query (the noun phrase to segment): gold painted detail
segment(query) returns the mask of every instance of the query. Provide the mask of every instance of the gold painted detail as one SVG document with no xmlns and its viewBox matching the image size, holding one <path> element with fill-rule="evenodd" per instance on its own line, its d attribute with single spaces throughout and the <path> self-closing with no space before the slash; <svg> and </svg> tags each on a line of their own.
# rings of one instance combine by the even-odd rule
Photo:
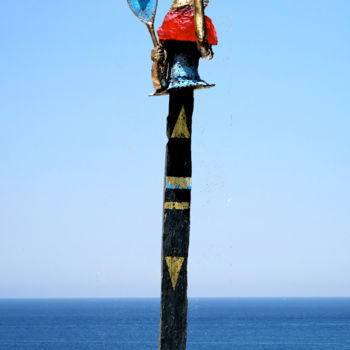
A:
<svg viewBox="0 0 350 350">
<path fill-rule="evenodd" d="M 190 190 L 192 187 L 192 178 L 190 177 L 166 177 L 166 188 L 176 190 L 174 189 Z"/>
<path fill-rule="evenodd" d="M 171 8 L 171 9 L 175 9 L 180 8 L 186 6 L 193 6 L 194 4 L 194 0 L 174 0 L 172 5 Z M 209 1 L 210 0 L 204 0 L 203 2 L 205 8 L 208 5 Z"/>
<path fill-rule="evenodd" d="M 174 292 L 175 291 L 178 279 L 184 260 L 184 258 L 182 257 L 166 257 L 165 259 L 167 264 L 170 277 L 173 288 Z"/>
<path fill-rule="evenodd" d="M 188 202 L 166 202 L 164 205 L 164 209 L 173 210 L 189 210 L 190 208 L 190 203 Z"/>
<path fill-rule="evenodd" d="M 182 138 L 189 139 L 190 137 L 190 133 L 187 126 L 187 118 L 184 106 L 183 106 L 181 110 L 177 121 L 172 134 L 171 137 L 172 138 Z"/>
</svg>

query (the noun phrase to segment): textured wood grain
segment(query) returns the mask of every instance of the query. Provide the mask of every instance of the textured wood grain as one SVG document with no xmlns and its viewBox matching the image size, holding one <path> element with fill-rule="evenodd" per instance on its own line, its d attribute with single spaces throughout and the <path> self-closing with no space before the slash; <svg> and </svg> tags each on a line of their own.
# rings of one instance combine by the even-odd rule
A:
<svg viewBox="0 0 350 350">
<path fill-rule="evenodd" d="M 192 118 L 193 110 L 193 89 L 183 89 L 170 93 L 169 113 L 167 121 L 167 130 L 168 142 L 166 150 L 165 182 L 164 191 L 163 231 L 162 240 L 162 272 L 161 295 L 161 317 L 159 343 L 159 350 L 185 350 L 187 334 L 187 268 L 190 228 L 191 178 L 192 174 L 191 151 Z M 168 186 L 170 180 L 173 185 Z"/>
</svg>

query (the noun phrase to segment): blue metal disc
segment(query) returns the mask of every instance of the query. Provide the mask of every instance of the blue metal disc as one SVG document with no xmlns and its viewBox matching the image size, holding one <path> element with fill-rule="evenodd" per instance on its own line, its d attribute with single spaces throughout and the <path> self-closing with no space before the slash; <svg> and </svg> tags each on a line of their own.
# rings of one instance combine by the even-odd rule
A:
<svg viewBox="0 0 350 350">
<path fill-rule="evenodd" d="M 154 21 L 155 16 L 157 7 L 158 0 L 127 0 L 128 3 L 130 7 L 133 12 L 139 19 L 145 23 L 153 23 Z"/>
</svg>

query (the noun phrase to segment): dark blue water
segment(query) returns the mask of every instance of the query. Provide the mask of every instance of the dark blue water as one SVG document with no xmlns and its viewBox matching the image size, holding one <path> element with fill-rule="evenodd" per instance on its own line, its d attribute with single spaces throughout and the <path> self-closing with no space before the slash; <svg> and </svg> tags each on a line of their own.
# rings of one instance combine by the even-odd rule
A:
<svg viewBox="0 0 350 350">
<path fill-rule="evenodd" d="M 191 299 L 189 306 L 188 350 L 263 350 L 335 350 L 350 349 L 350 299 Z M 157 343 L 159 319 L 159 300 L 146 299 L 136 300 L 0 300 L 0 350 L 39 350 L 43 349 L 56 350 L 137 350 L 157 350 Z"/>
</svg>

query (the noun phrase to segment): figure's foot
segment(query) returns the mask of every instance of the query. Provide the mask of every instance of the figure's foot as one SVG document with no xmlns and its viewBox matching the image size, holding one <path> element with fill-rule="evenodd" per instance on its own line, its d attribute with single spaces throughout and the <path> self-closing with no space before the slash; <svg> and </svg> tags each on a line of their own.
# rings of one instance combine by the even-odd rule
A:
<svg viewBox="0 0 350 350">
<path fill-rule="evenodd" d="M 167 89 L 158 89 L 152 94 L 149 95 L 152 96 L 158 96 L 167 95 L 168 93 Z"/>
</svg>

